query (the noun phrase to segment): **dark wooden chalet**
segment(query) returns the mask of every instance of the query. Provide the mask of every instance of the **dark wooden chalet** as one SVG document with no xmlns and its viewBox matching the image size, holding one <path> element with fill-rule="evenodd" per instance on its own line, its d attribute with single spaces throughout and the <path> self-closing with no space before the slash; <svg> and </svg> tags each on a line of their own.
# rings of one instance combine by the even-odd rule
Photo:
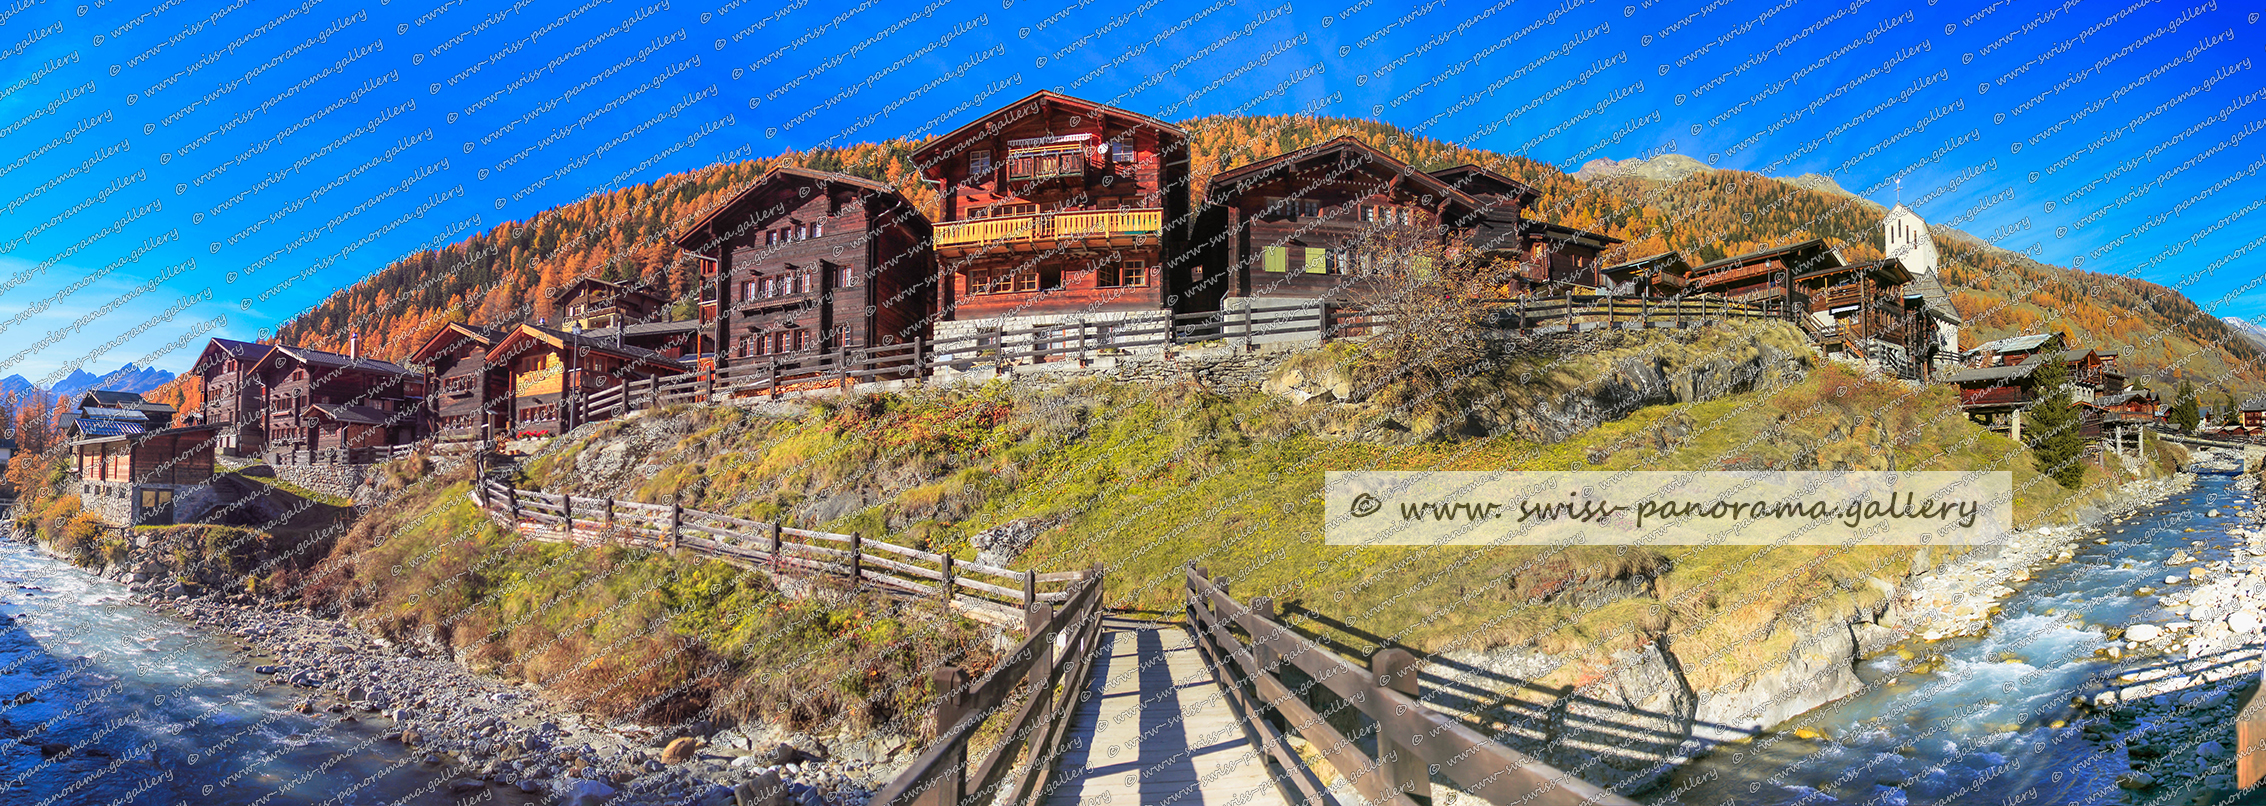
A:
<svg viewBox="0 0 2266 806">
<path fill-rule="evenodd" d="M 2065 350 L 2059 355 L 2068 367 L 2076 399 L 2082 403 L 2094 402 L 2099 398 L 2120 394 L 2124 391 L 2126 378 L 2117 364 L 2118 353 L 2106 353 L 2084 348 Z"/>
<path fill-rule="evenodd" d="M 1758 304 L 1791 320 L 1808 312 L 1810 302 L 1794 281 L 1797 276 L 1843 265 L 1841 257 L 1820 238 L 1799 243 L 1716 260 L 1692 268 L 1688 276 L 1692 292 L 1722 295 L 1734 301 Z"/>
<path fill-rule="evenodd" d="M 213 474 L 216 425 L 206 424 L 135 433 L 85 437 L 69 443 L 73 456 L 72 472 L 77 476 L 82 505 L 114 526 L 172 524 L 175 497 L 208 481 Z"/>
<path fill-rule="evenodd" d="M 221 453 L 233 456 L 256 456 L 264 450 L 266 442 L 265 422 L 267 390 L 263 377 L 257 370 L 273 351 L 272 345 L 213 338 L 198 358 L 192 371 L 201 383 L 202 414 L 205 422 L 220 426 L 217 448 Z"/>
<path fill-rule="evenodd" d="M 1963 363 L 1971 367 L 1987 367 L 2004 366 L 2025 363 L 2042 354 L 2060 355 L 2068 350 L 2063 336 L 2059 332 L 2018 336 L 1986 342 L 1965 353 Z"/>
<path fill-rule="evenodd" d="M 2239 406 L 2239 415 L 2241 424 L 2247 428 L 2266 428 L 2266 401 L 2253 400 Z"/>
<path fill-rule="evenodd" d="M 488 441 L 509 428 L 509 415 L 503 402 L 509 384 L 504 368 L 487 364 L 486 356 L 503 334 L 498 330 L 452 322 L 433 335 L 407 359 L 410 364 L 425 368 L 429 422 L 426 431 L 439 441 Z"/>
<path fill-rule="evenodd" d="M 1665 298 L 1679 295 L 1689 287 L 1690 265 L 1675 252 L 1666 252 L 1599 269 L 1601 290 L 1618 295 Z"/>
<path fill-rule="evenodd" d="M 1516 291 L 1551 294 L 1600 289 L 1608 283 L 1601 271 L 1602 255 L 1623 240 L 1571 227 L 1536 220 L 1525 221 L 1522 231 L 1523 256 Z"/>
<path fill-rule="evenodd" d="M 728 367 L 785 356 L 805 356 L 849 348 L 901 344 L 927 336 L 934 304 L 929 243 L 932 232 L 925 216 L 890 185 L 847 174 L 783 167 L 773 171 L 677 237 L 676 244 L 715 266 L 714 316 L 706 333 L 690 334 L 715 351 L 717 366 Z M 665 339 L 624 339 L 621 346 L 649 348 L 676 357 L 703 351 L 668 348 Z M 655 326 L 632 326 L 643 337 Z"/>
<path fill-rule="evenodd" d="M 585 331 L 647 322 L 666 310 L 670 301 L 645 289 L 590 277 L 584 277 L 554 292 L 553 303 L 561 327 L 572 327 L 579 324 Z"/>
<path fill-rule="evenodd" d="M 271 461 L 304 462 L 319 460 L 325 452 L 412 444 L 423 435 L 424 375 L 394 363 L 358 356 L 358 337 L 350 337 L 349 353 L 341 354 L 307 348 L 276 345 L 258 369 L 268 389 L 266 449 Z M 331 418 L 314 410 L 317 405 L 359 407 L 383 413 L 384 426 L 368 444 L 349 444 L 335 441 L 340 429 L 327 425 Z M 367 427 L 357 433 L 369 434 Z"/>
<path fill-rule="evenodd" d="M 1524 183 L 1480 166 L 1467 164 L 1430 172 L 1431 176 L 1457 191 L 1468 195 L 1481 202 L 1477 217 L 1463 229 L 1468 237 L 1468 246 L 1481 255 L 1495 255 L 1514 260 L 1523 259 L 1526 249 L 1524 212 L 1541 196 L 1539 191 Z"/>
<path fill-rule="evenodd" d="M 1216 175 L 1206 188 L 1207 209 L 1225 212 L 1211 214 L 1197 236 L 1201 242 L 1219 244 L 1208 251 L 1204 277 L 1193 290 L 1199 296 L 1266 299 L 1331 299 L 1346 293 L 1353 278 L 1376 267 L 1368 262 L 1416 253 L 1421 246 L 1443 244 L 1446 234 L 1481 222 L 1482 202 L 1435 176 L 1423 173 L 1349 135 L 1242 166 Z"/>
<path fill-rule="evenodd" d="M 2020 439 L 2022 412 L 2030 407 L 2036 400 L 2034 376 L 2041 363 L 2031 362 L 1992 366 L 1958 368 L 1938 373 L 1937 381 L 1958 387 L 1961 408 L 1971 419 Z"/>
<path fill-rule="evenodd" d="M 90 390 L 81 395 L 74 408 L 68 415 L 65 430 L 66 438 L 100 437 L 128 435 L 159 431 L 172 426 L 177 410 L 171 405 L 146 401 L 138 393 L 106 390 Z"/>
<path fill-rule="evenodd" d="M 578 411 L 590 395 L 628 382 L 686 372 L 686 367 L 676 360 L 642 348 L 616 346 L 586 334 L 577 334 L 523 322 L 500 337 L 484 358 L 486 365 L 504 369 L 507 386 L 495 403 L 508 416 L 507 435 L 558 435 L 585 421 Z"/>
<path fill-rule="evenodd" d="M 934 229 L 939 321 L 989 320 L 994 326 L 1043 323 L 1057 317 L 1168 309 L 1189 290 L 1196 260 L 1183 256 L 1189 228 L 1189 159 L 1183 130 L 1163 121 L 1050 91 L 1039 91 L 922 145 L 911 156 L 924 177 L 941 188 L 940 213 Z M 984 328 L 977 325 L 960 328 L 938 327 L 939 334 Z"/>
<path fill-rule="evenodd" d="M 1808 300 L 1806 326 L 1816 341 L 1826 352 L 1845 352 L 1868 358 L 1876 351 L 1875 339 L 1909 339 L 1911 320 L 1901 288 L 1913 278 L 1900 261 L 1892 258 L 1850 264 L 1834 260 L 1793 275 L 1797 291 Z"/>
</svg>

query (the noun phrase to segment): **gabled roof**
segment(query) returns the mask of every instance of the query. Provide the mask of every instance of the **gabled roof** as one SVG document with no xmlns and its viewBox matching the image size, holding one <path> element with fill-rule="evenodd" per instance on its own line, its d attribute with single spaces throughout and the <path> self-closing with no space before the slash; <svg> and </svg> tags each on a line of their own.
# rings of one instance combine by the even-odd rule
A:
<svg viewBox="0 0 2266 806">
<path fill-rule="evenodd" d="M 573 334 L 534 324 L 521 323 L 499 340 L 488 352 L 486 359 L 490 364 L 501 365 L 513 355 L 513 351 L 519 343 L 532 340 L 564 351 L 571 340 L 576 342 L 576 348 L 586 350 L 590 353 L 618 358 L 660 371 L 683 372 L 685 367 L 677 361 L 654 351 L 638 347 L 614 345 L 598 335 L 608 330 L 585 331 L 577 340 Z"/>
<path fill-rule="evenodd" d="M 147 427 L 143 422 L 88 418 L 81 418 L 73 422 L 69 430 L 85 437 L 104 437 L 146 433 Z"/>
<path fill-rule="evenodd" d="M 1532 219 L 1522 220 L 1522 229 L 1525 237 L 1529 242 L 1543 240 L 1562 242 L 1587 242 L 1594 247 L 1601 249 L 1614 245 L 1624 243 L 1622 239 L 1573 227 Z"/>
<path fill-rule="evenodd" d="M 333 404 L 314 404 L 309 407 L 318 415 L 338 422 L 369 425 L 386 425 L 389 416 L 386 412 L 369 406 Z"/>
<path fill-rule="evenodd" d="M 193 366 L 202 368 L 214 365 L 206 363 L 218 353 L 238 359 L 246 366 L 256 365 L 260 360 L 266 358 L 273 349 L 273 345 L 219 338 L 211 338 Z"/>
<path fill-rule="evenodd" d="M 715 223 L 739 212 L 768 187 L 776 183 L 792 183 L 816 185 L 839 184 L 857 188 L 888 197 L 911 207 L 894 185 L 848 174 L 790 166 L 775 167 L 730 200 L 716 207 L 671 241 L 680 248 L 689 250 L 698 247 L 698 236 L 711 233 Z M 916 210 L 912 215 L 925 221 Z"/>
<path fill-rule="evenodd" d="M 1215 195 L 1258 176 L 1311 161 L 1352 153 L 1361 155 L 1382 173 L 1395 174 L 1462 205 L 1469 211 L 1479 211 L 1485 203 L 1431 174 L 1422 172 L 1350 135 L 1343 135 L 1325 142 L 1249 163 L 1214 175 L 1207 189 L 1207 196 Z"/>
<path fill-rule="evenodd" d="M 1430 172 L 1430 175 L 1468 194 L 1475 195 L 1509 195 L 1519 197 L 1524 204 L 1539 198 L 1540 191 L 1520 181 L 1473 163 L 1465 164 Z"/>
<path fill-rule="evenodd" d="M 2049 342 L 2058 338 L 2058 334 L 2048 333 L 2046 334 L 2031 334 L 1996 340 L 1979 345 L 1968 352 L 1975 353 L 2006 353 L 2035 351 Z"/>
<path fill-rule="evenodd" d="M 1940 382 L 1954 384 L 1975 384 L 1997 382 L 2025 378 L 2036 372 L 2041 364 L 2034 362 L 1992 367 L 1954 369 L 1943 373 L 1937 377 Z"/>
<path fill-rule="evenodd" d="M 2102 397 L 2096 400 L 2096 405 L 2107 407 L 2118 405 L 2138 399 L 2153 402 L 2161 401 L 2158 395 L 2151 390 L 2143 388 Z M 2266 404 L 2260 404 L 2258 408 L 2249 410 L 2266 410 Z"/>
<path fill-rule="evenodd" d="M 135 409 L 87 407 L 78 411 L 79 420 L 105 420 L 145 422 L 150 418 L 145 412 Z"/>
<path fill-rule="evenodd" d="M 407 360 L 416 364 L 425 364 L 449 346 L 468 343 L 484 348 L 491 347 L 502 334 L 500 330 L 455 322 L 450 322 L 425 341 Z"/>
<path fill-rule="evenodd" d="M 968 135 L 983 129 L 996 119 L 1009 115 L 1026 103 L 1037 102 L 1074 107 L 1148 126 L 1185 138 L 1187 133 L 1179 127 L 1155 118 L 1048 90 L 1040 90 L 1026 97 L 1004 105 L 943 135 L 933 138 L 915 148 L 909 157 L 917 165 L 927 163 L 931 154 L 939 149 L 958 142 Z"/>
<path fill-rule="evenodd" d="M 592 287 L 602 287 L 620 294 L 632 294 L 641 295 L 657 302 L 666 302 L 667 300 L 640 287 L 631 287 L 627 285 L 594 277 L 584 276 L 555 290 L 551 296 L 552 302 L 562 300 L 578 291 Z"/>
<path fill-rule="evenodd" d="M 136 427 L 132 430 L 109 434 L 89 434 L 87 438 L 74 440 L 67 444 L 75 445 L 127 440 L 137 434 L 146 434 L 141 439 L 184 434 L 193 432 L 218 430 L 219 426 L 215 423 L 172 427 L 155 431 L 146 431 Z M 117 426 L 134 426 L 130 423 L 118 423 Z M 209 439 L 204 445 L 210 446 Z"/>
<path fill-rule="evenodd" d="M 1876 260 L 1836 265 L 1819 266 L 1798 272 L 1795 276 L 1797 280 L 1812 278 L 1824 275 L 1848 272 L 1854 274 L 1871 273 L 1876 275 L 1883 281 L 1893 285 L 1901 285 L 1911 281 L 1912 275 L 1897 258 L 1884 258 Z"/>
<path fill-rule="evenodd" d="M 1917 298 L 1921 300 L 1924 308 L 1943 320 L 1956 325 L 1963 323 L 1947 292 L 1937 277 L 1932 272 L 1915 275 L 1912 281 L 1904 285 L 1905 298 Z"/>
<path fill-rule="evenodd" d="M 362 371 L 401 375 L 413 374 L 410 370 L 390 362 L 364 357 L 355 357 L 309 348 L 277 345 L 273 353 L 311 366 L 344 367 Z"/>
<path fill-rule="evenodd" d="M 1839 254 L 1828 248 L 1822 237 L 1784 246 L 1724 258 L 1693 267 L 1692 273 L 1699 274 L 1721 269 L 1753 264 L 1776 259 L 1786 259 L 1805 252 L 1822 251 L 1833 258 L 1833 265 L 1840 265 Z"/>
</svg>

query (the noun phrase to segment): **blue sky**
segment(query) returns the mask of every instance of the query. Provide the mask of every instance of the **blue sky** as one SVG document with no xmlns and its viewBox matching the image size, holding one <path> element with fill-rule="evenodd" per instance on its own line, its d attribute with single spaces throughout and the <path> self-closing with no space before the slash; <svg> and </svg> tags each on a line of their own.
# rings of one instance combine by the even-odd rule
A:
<svg viewBox="0 0 2266 806">
<path fill-rule="evenodd" d="M 1084 2 L 1080 0 L 513 2 L 34 2 L 0 6 L 0 372 L 38 380 L 80 364 L 100 373 L 132 360 L 181 371 L 209 335 L 249 339 L 398 257 L 598 192 L 733 157 L 945 131 L 1036 89 L 1053 88 L 1175 121 L 1204 114 L 1296 112 L 1379 119 L 1437 138 L 1574 168 L 1587 159 L 1676 152 L 1722 167 L 1782 176 L 1817 173 L 1884 205 L 1901 193 L 1926 217 L 2058 264 L 2139 276 L 2175 287 L 2223 316 L 2266 314 L 2257 287 L 2265 265 L 2266 29 L 2239 3 L 2027 2 L 1637 2 Z"/>
</svg>

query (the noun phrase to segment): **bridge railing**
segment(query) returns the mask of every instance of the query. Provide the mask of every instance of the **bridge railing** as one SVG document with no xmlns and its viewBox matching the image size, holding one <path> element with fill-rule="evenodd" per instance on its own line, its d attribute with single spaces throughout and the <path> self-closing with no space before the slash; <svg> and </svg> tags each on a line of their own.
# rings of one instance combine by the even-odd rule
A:
<svg viewBox="0 0 2266 806">
<path fill-rule="evenodd" d="M 1320 782 L 1273 724 L 1278 720 L 1316 749 L 1367 803 L 1414 806 L 1431 795 L 1431 767 L 1466 792 L 1495 804 L 1634 806 L 1634 802 L 1560 771 L 1498 743 L 1456 719 L 1431 709 L 1420 700 L 1419 665 L 1411 652 L 1391 647 L 1374 654 L 1368 668 L 1359 667 L 1275 620 L 1272 600 L 1255 597 L 1249 607 L 1231 598 L 1226 581 L 1213 581 L 1206 570 L 1192 565 L 1185 571 L 1188 616 L 1201 655 L 1259 740 L 1260 749 L 1292 773 L 1288 783 L 1307 804 L 1330 802 Z M 1329 699 L 1328 712 L 1357 711 L 1373 724 L 1379 756 L 1371 758 L 1307 700 L 1318 693 Z M 1295 668 L 1313 685 L 1287 683 L 1281 675 Z"/>
<path fill-rule="evenodd" d="M 942 697 L 932 717 L 938 739 L 901 774 L 875 794 L 871 802 L 883 806 L 974 806 L 999 803 L 1026 804 L 1043 797 L 1056 762 L 1071 739 L 1070 722 L 1085 691 L 1100 646 L 1104 573 L 1099 565 L 1081 575 L 1058 614 L 1048 603 L 1037 603 L 1027 614 L 1026 638 L 984 677 L 971 683 L 958 667 L 940 667 L 932 678 Z M 1008 714 L 999 740 L 976 766 L 968 766 L 968 741 L 995 716 Z M 1017 690 L 1025 692 L 1011 712 Z"/>
<path fill-rule="evenodd" d="M 1028 614 L 1039 606 L 1071 599 L 1070 587 L 1085 577 L 1084 572 L 1045 573 L 1013 570 L 847 534 L 807 530 L 682 507 L 519 489 L 495 479 L 482 479 L 472 491 L 476 504 L 514 530 L 552 530 L 567 542 L 610 543 L 662 550 L 692 552 L 777 574 L 843 578 L 853 585 L 869 585 L 933 598 L 956 611 L 999 626 L 1028 625 Z"/>
</svg>

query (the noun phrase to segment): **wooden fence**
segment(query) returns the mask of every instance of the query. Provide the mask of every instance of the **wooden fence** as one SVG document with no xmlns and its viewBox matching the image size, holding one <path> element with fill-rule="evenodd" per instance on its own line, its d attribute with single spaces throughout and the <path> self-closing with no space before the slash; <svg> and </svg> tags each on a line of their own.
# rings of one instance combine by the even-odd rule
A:
<svg viewBox="0 0 2266 806">
<path fill-rule="evenodd" d="M 1666 298 L 1588 294 L 1570 294 L 1562 296 L 1498 302 L 1493 319 L 1495 328 L 1530 334 L 1545 334 L 1607 329 L 1685 328 L 1734 319 L 1781 319 L 1786 317 L 1758 303 L 1733 301 L 1718 295 Z"/>
<path fill-rule="evenodd" d="M 1043 573 L 1013 570 L 865 538 L 861 535 L 812 531 L 675 506 L 518 489 L 494 479 L 484 479 L 472 490 L 476 504 L 506 525 L 525 534 L 591 544 L 616 544 L 670 551 L 688 551 L 783 575 L 841 578 L 853 586 L 866 585 L 929 598 L 970 617 L 1002 627 L 1024 626 L 1037 605 L 1069 600 L 1068 587 L 1087 576 L 1084 572 Z"/>
<path fill-rule="evenodd" d="M 1070 723 L 1084 693 L 1099 649 L 1103 614 L 1103 573 L 1098 565 L 1073 586 L 1059 614 L 1046 602 L 1035 603 L 1027 613 L 1026 639 L 980 680 L 970 683 L 965 673 L 954 666 L 937 669 L 932 678 L 942 697 L 933 716 L 938 739 L 901 774 L 875 794 L 871 802 L 885 806 L 974 806 L 997 803 L 1024 804 L 1041 794 L 1071 736 Z M 968 739 L 996 715 L 1007 713 L 1019 689 L 1025 694 L 1000 731 L 1001 740 L 972 769 L 967 762 Z"/>
<path fill-rule="evenodd" d="M 1451 716 L 1434 711 L 1422 703 L 1417 661 L 1406 649 L 1388 648 L 1375 654 L 1366 669 L 1280 625 L 1269 599 L 1256 597 L 1249 607 L 1231 598 L 1226 581 L 1211 581 L 1207 570 L 1191 565 L 1186 572 L 1187 608 L 1198 649 L 1266 753 L 1289 772 L 1288 785 L 1308 804 L 1331 802 L 1320 781 L 1286 740 L 1284 726 L 1308 742 L 1368 803 L 1412 806 L 1430 801 L 1432 767 L 1464 791 L 1496 804 L 1551 806 L 1582 803 L 1634 806 L 1634 802 L 1564 773 L 1498 743 Z M 1329 721 L 1328 716 L 1350 710 L 1366 718 L 1374 729 L 1379 755 L 1371 757 Z M 1303 680 L 1285 681 L 1284 673 L 1298 671 Z"/>
<path fill-rule="evenodd" d="M 1311 339 L 1318 342 L 1370 335 L 1391 324 L 1389 316 L 1318 300 L 1274 307 L 1173 314 L 1163 312 L 1110 321 L 1076 320 L 1036 326 L 1004 328 L 942 339 L 920 338 L 901 344 L 726 359 L 730 366 L 711 372 L 627 380 L 591 394 L 575 405 L 577 422 L 605 420 L 632 412 L 678 403 L 704 404 L 732 398 L 771 397 L 823 389 L 845 389 L 869 381 L 926 379 L 944 371 L 965 372 L 1024 365 L 1077 362 L 1081 367 L 1100 357 L 1212 343 L 1251 348 L 1263 342 Z M 1559 297 L 1495 302 L 1487 325 L 1495 330 L 1535 335 L 1586 330 L 1694 327 L 1715 321 L 1776 317 L 1763 306 L 1711 296 L 1664 299 L 1574 293 Z"/>
</svg>

